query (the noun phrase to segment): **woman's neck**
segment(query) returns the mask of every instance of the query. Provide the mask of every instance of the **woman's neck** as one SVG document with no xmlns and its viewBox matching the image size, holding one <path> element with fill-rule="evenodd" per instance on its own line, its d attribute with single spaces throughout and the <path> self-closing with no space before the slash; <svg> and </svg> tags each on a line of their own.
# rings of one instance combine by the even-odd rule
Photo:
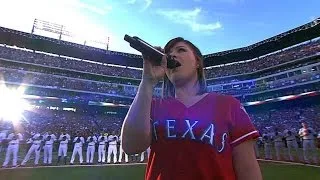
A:
<svg viewBox="0 0 320 180">
<path fill-rule="evenodd" d="M 178 99 L 184 99 L 196 96 L 200 89 L 200 86 L 198 81 L 194 82 L 190 81 L 189 82 L 184 85 L 185 86 L 180 87 L 176 87 L 175 90 L 175 98 Z"/>
</svg>

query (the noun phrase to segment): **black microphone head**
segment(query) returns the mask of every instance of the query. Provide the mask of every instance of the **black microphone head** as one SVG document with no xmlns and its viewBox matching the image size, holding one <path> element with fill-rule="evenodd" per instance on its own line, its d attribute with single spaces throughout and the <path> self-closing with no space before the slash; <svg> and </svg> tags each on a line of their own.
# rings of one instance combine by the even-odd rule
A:
<svg viewBox="0 0 320 180">
<path fill-rule="evenodd" d="M 154 47 L 148 43 L 136 36 L 132 36 L 132 37 L 126 34 L 124 37 L 124 40 L 130 43 L 130 46 L 144 54 L 153 58 L 155 62 L 153 62 L 157 65 L 161 65 L 162 58 L 165 54 Z M 167 56 L 167 68 L 172 69 L 173 69 L 182 65 L 177 61 L 172 58 L 170 57 L 172 56 Z"/>
<path fill-rule="evenodd" d="M 130 36 L 126 34 L 125 33 L 124 40 L 128 41 L 129 38 L 130 40 Z"/>
</svg>

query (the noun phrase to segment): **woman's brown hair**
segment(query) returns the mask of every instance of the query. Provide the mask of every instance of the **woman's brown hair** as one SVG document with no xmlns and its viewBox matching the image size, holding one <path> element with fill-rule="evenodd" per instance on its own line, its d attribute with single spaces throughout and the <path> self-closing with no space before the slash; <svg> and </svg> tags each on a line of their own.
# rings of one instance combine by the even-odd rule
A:
<svg viewBox="0 0 320 180">
<path fill-rule="evenodd" d="M 205 76 L 205 72 L 203 66 L 203 58 L 202 54 L 198 48 L 192 43 L 190 41 L 186 40 L 181 37 L 178 37 L 171 40 L 166 44 L 164 48 L 164 52 L 167 54 L 174 45 L 180 42 L 183 42 L 190 46 L 198 62 L 199 66 L 197 69 L 198 80 L 200 87 L 199 91 L 197 94 L 198 96 L 207 92 L 207 88 Z M 166 74 L 164 77 L 162 91 L 162 98 L 173 97 L 175 97 L 175 91 L 174 86 L 167 76 Z"/>
</svg>

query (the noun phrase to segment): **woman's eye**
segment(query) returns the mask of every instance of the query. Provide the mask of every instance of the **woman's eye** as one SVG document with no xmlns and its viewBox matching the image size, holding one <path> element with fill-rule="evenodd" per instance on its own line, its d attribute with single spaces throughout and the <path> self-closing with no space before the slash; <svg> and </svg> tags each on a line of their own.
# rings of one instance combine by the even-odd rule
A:
<svg viewBox="0 0 320 180">
<path fill-rule="evenodd" d="M 186 50 L 182 48 L 180 48 L 179 47 L 178 52 L 185 52 Z"/>
</svg>

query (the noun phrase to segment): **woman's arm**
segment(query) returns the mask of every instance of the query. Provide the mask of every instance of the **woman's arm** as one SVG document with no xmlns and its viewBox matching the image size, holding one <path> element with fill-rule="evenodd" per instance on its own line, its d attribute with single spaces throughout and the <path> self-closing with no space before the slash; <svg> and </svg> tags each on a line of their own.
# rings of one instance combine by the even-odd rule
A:
<svg viewBox="0 0 320 180">
<path fill-rule="evenodd" d="M 255 141 L 254 140 L 250 140 L 242 143 L 234 147 L 233 152 L 233 163 L 237 179 L 238 180 L 262 180 L 262 176 L 260 168 L 258 162 L 257 162 L 254 150 L 254 145 Z"/>
<path fill-rule="evenodd" d="M 153 85 L 143 80 L 140 85 L 137 93 L 124 120 L 121 132 L 122 147 L 125 153 L 130 155 L 140 153 L 146 150 L 150 146 L 151 140 L 151 129 L 150 116 L 152 97 L 153 89 Z"/>
</svg>

